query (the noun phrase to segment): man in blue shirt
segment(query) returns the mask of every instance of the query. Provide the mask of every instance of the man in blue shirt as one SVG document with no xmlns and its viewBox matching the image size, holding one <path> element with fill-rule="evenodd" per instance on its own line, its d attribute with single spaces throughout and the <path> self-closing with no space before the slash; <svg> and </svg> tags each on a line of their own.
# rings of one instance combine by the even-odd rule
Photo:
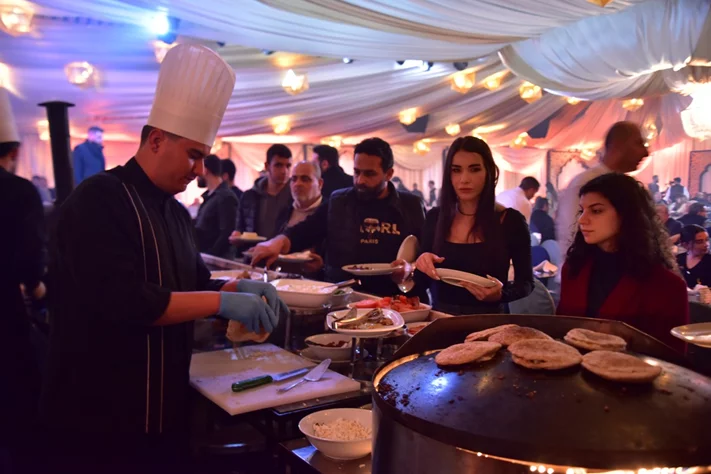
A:
<svg viewBox="0 0 711 474">
<path fill-rule="evenodd" d="M 88 135 L 86 141 L 75 148 L 73 152 L 73 161 L 75 182 L 75 186 L 78 186 L 80 182 L 93 175 L 105 170 L 105 159 L 103 153 L 103 130 L 96 126 L 91 126 L 88 131 Z"/>
</svg>

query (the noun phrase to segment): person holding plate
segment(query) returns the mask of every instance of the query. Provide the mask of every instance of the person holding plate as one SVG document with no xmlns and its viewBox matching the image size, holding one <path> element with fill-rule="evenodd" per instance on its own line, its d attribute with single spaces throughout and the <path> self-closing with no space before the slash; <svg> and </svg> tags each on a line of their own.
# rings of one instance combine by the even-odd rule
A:
<svg viewBox="0 0 711 474">
<path fill-rule="evenodd" d="M 528 296 L 533 290 L 530 237 L 526 220 L 519 211 L 496 204 L 495 189 L 499 174 L 489 146 L 481 139 L 468 136 L 455 139 L 449 149 L 445 163 L 439 205 L 428 212 L 422 234 L 422 253 L 416 261 L 417 270 L 431 279 L 416 278 L 431 288 L 433 309 L 455 315 L 494 313 L 503 312 L 505 303 Z M 473 274 L 469 281 L 457 281 L 457 286 L 445 283 L 438 274 L 437 269 L 450 269 Z M 515 277 L 513 282 L 507 282 L 509 261 L 513 261 Z M 475 274 L 493 283 L 486 286 L 472 282 L 477 279 Z"/>
</svg>

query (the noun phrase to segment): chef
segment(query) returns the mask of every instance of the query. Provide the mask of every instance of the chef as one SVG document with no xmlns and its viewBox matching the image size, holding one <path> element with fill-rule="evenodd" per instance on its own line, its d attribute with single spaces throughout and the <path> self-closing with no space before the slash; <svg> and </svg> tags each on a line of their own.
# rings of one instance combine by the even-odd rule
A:
<svg viewBox="0 0 711 474">
<path fill-rule="evenodd" d="M 181 44 L 170 50 L 161 65 L 154 102 L 136 155 L 124 165 L 94 176 L 81 183 L 63 205 L 50 244 L 50 274 L 53 296 L 48 374 L 40 403 L 40 416 L 60 462 L 73 462 L 83 469 L 90 462 L 129 464 L 133 468 L 158 461 L 162 469 L 184 465 L 174 458 L 187 452 L 189 373 L 194 320 L 216 314 L 243 323 L 251 332 L 271 332 L 287 309 L 271 285 L 247 280 L 224 282 L 213 280 L 198 252 L 189 215 L 174 197 L 203 172 L 203 160 L 209 153 L 235 85 L 235 72 L 215 53 L 204 46 Z"/>
</svg>

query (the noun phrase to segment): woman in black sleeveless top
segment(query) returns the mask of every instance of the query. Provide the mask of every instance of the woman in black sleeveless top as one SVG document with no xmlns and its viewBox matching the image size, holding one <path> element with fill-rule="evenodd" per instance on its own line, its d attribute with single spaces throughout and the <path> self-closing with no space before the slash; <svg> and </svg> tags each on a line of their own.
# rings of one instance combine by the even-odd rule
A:
<svg viewBox="0 0 711 474">
<path fill-rule="evenodd" d="M 483 140 L 470 136 L 457 138 L 449 149 L 444 168 L 439 205 L 428 212 L 422 235 L 422 252 L 416 263 L 417 270 L 430 278 L 423 280 L 430 286 L 434 309 L 452 314 L 498 313 L 503 311 L 503 304 L 529 295 L 533 289 L 530 237 L 525 219 L 518 211 L 498 205 L 495 201 L 495 189 L 499 172 L 489 147 Z M 497 285 L 490 289 L 466 282 L 463 288 L 443 283 L 436 274 L 435 268 L 447 268 L 475 274 L 493 280 Z M 515 276 L 514 282 L 508 282 L 509 261 L 513 261 Z"/>
</svg>

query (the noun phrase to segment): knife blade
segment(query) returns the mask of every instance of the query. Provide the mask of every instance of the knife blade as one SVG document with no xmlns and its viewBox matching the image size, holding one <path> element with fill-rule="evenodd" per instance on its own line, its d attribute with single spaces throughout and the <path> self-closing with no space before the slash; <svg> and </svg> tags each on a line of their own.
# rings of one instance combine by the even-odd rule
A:
<svg viewBox="0 0 711 474">
<path fill-rule="evenodd" d="M 331 359 L 326 359 L 315 367 L 306 375 L 300 380 L 286 387 L 278 389 L 278 393 L 284 393 L 301 384 L 305 382 L 315 382 L 319 381 L 324 374 L 328 369 L 331 363 Z"/>
<path fill-rule="evenodd" d="M 238 392 L 268 384 L 274 382 L 280 382 L 304 374 L 310 370 L 310 368 L 306 367 L 278 374 L 267 375 L 259 376 L 233 383 L 231 388 L 233 392 Z"/>
</svg>

